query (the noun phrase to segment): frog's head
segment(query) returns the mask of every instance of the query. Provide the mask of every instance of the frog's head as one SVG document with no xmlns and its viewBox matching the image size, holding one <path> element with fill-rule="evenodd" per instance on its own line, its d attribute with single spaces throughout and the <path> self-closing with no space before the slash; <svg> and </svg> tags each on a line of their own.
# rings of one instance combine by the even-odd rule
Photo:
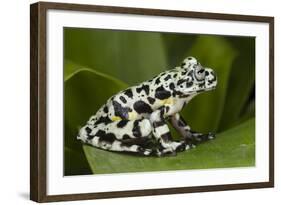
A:
<svg viewBox="0 0 281 205">
<path fill-rule="evenodd" d="M 215 89 L 217 84 L 217 79 L 216 75 L 212 69 L 204 67 L 193 57 L 189 57 L 185 58 L 181 65 L 180 70 L 180 74 L 179 79 L 177 82 L 178 90 L 183 93 L 188 95 L 206 91 Z"/>
</svg>

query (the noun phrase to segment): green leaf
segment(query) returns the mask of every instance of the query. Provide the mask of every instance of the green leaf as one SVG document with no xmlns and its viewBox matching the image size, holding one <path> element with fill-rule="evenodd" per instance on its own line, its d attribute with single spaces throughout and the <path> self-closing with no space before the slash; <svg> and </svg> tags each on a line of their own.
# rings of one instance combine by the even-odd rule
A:
<svg viewBox="0 0 281 205">
<path fill-rule="evenodd" d="M 186 107 L 183 111 L 183 116 L 187 121 L 193 130 L 201 132 L 213 132 L 218 129 L 224 107 L 226 97 L 228 88 L 228 82 L 230 74 L 233 61 L 236 54 L 235 50 L 232 48 L 230 43 L 226 41 L 223 37 L 206 35 L 200 35 L 197 39 L 190 50 L 188 51 L 186 56 L 194 56 L 203 66 L 212 68 L 216 72 L 218 80 L 217 88 L 213 91 L 207 92 L 200 94 L 193 99 L 191 101 Z"/>
<path fill-rule="evenodd" d="M 167 67 L 162 38 L 160 33 L 148 32 L 142 32 L 120 31 L 96 29 L 68 28 L 64 28 L 64 58 L 71 61 L 86 67 L 92 68 L 115 77 L 131 85 L 141 82 L 148 79 L 166 69 Z M 72 68 L 70 71 L 66 71 L 67 73 L 72 72 Z"/>
<path fill-rule="evenodd" d="M 239 52 L 233 63 L 228 84 L 227 96 L 226 97 L 223 114 L 222 114 L 220 123 L 219 130 L 223 130 L 232 126 L 235 125 L 244 114 L 243 112 L 244 106 L 248 106 L 246 104 L 249 99 L 249 95 L 251 98 L 251 93 L 254 88 L 255 84 L 255 37 L 237 37 L 235 38 L 227 38 L 232 44 Z M 254 106 L 250 107 L 254 109 Z"/>
<path fill-rule="evenodd" d="M 255 116 L 255 100 L 252 100 L 252 101 L 248 103 L 244 109 L 243 109 L 241 117 L 239 117 L 239 120 L 238 120 L 233 123 L 234 125 L 235 126 L 246 121 L 251 118 Z"/>
<path fill-rule="evenodd" d="M 66 60 L 65 58 L 64 63 L 64 81 L 68 80 L 68 79 L 78 71 L 84 67 L 82 66 L 77 64 L 69 60 Z"/>
<path fill-rule="evenodd" d="M 166 48 L 166 54 L 169 66 L 168 66 L 170 69 L 180 65 L 182 61 L 186 56 L 185 56 L 187 51 L 191 48 L 195 41 L 198 36 L 199 35 L 193 34 L 171 33 L 161 33 L 161 36 L 163 40 L 165 48 Z"/>
<path fill-rule="evenodd" d="M 75 147 L 73 144 L 71 148 L 69 145 L 65 145 L 64 148 L 64 174 L 65 176 L 76 175 L 81 175 L 92 174 L 92 172 L 87 161 L 83 152 L 83 149 L 81 149 L 81 145 L 77 144 Z"/>
<path fill-rule="evenodd" d="M 64 122 L 65 150 L 64 148 L 65 156 L 65 175 L 74 175 L 87 174 L 91 173 L 82 148 L 82 143 L 76 139 L 79 128 L 85 124 L 91 115 L 95 113 L 108 98 L 119 91 L 127 87 L 127 85 L 120 81 L 104 74 L 94 71 L 95 70 L 85 68 L 77 71 L 70 76 L 68 78 L 65 82 L 64 97 L 65 104 L 64 105 Z"/>
<path fill-rule="evenodd" d="M 179 153 L 174 157 L 144 157 L 121 153 L 111 152 L 103 150 L 87 145 L 83 146 L 86 156 L 92 170 L 96 174 L 116 173 L 133 172 L 163 171 L 174 170 L 202 169 L 213 168 L 240 167 L 255 166 L 255 120 L 253 117 L 252 119 L 232 129 L 220 134 L 213 140 L 197 146 L 196 148 L 183 152 Z"/>
</svg>

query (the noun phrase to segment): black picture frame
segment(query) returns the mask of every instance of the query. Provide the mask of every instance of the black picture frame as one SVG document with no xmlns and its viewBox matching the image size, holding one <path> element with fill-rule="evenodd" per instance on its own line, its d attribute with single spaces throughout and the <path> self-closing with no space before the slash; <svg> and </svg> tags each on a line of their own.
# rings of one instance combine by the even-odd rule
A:
<svg viewBox="0 0 281 205">
<path fill-rule="evenodd" d="M 117 7 L 60 3 L 38 2 L 30 6 L 30 100 L 30 187 L 30 199 L 39 202 L 44 202 L 93 199 L 121 197 L 141 196 L 167 194 L 172 194 L 196 192 L 203 192 L 229 190 L 259 188 L 274 187 L 274 17 L 241 15 L 214 13 L 196 12 L 152 9 Z M 270 84 L 269 89 L 269 143 L 269 181 L 265 182 L 220 185 L 170 188 L 107 192 L 97 193 L 89 193 L 83 194 L 79 193 L 64 195 L 47 195 L 47 165 L 46 148 L 47 128 L 46 123 L 47 109 L 46 60 L 46 41 L 47 37 L 46 26 L 46 14 L 49 9 L 56 10 L 94 12 L 114 13 L 123 14 L 149 15 L 162 17 L 166 16 L 188 18 L 209 19 L 250 22 L 261 22 L 269 24 L 269 80 Z"/>
</svg>

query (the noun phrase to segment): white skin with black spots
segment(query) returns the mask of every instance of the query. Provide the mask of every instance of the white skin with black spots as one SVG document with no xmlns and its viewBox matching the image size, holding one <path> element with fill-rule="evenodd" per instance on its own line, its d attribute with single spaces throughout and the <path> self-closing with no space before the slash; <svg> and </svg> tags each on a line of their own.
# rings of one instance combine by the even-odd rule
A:
<svg viewBox="0 0 281 205">
<path fill-rule="evenodd" d="M 144 155 L 154 155 L 159 156 L 170 155 L 174 155 L 178 152 L 186 150 L 201 142 L 214 138 L 214 134 L 210 133 L 206 134 L 199 133 L 191 130 L 179 113 L 188 102 L 199 93 L 215 89 L 217 84 L 217 77 L 212 69 L 204 67 L 193 57 L 186 57 L 180 66 L 163 72 L 149 80 L 120 92 L 108 99 L 106 103 L 91 117 L 85 126 L 81 128 L 77 137 L 80 140 L 95 147 L 111 151 L 132 152 Z M 167 121 L 177 130 L 182 137 L 182 139 L 178 141 L 173 140 L 168 126 Z"/>
</svg>

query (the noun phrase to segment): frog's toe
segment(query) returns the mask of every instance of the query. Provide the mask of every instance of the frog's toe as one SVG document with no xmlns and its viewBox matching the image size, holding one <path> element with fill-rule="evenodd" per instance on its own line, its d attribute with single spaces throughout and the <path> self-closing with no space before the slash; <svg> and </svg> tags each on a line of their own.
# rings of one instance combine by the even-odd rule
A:
<svg viewBox="0 0 281 205">
<path fill-rule="evenodd" d="M 152 152 L 152 150 L 148 149 L 144 149 L 146 150 L 142 153 L 146 156 L 147 156 L 151 154 Z"/>
<path fill-rule="evenodd" d="M 159 149 L 155 150 L 155 152 L 156 156 L 161 157 L 163 157 L 166 156 L 164 157 L 169 156 L 176 156 L 177 155 L 176 151 L 175 151 L 171 149 L 166 149 L 160 150 Z"/>
<path fill-rule="evenodd" d="M 176 148 L 176 152 L 181 152 L 186 150 L 186 145 L 187 144 L 183 143 Z"/>
<path fill-rule="evenodd" d="M 151 155 L 153 151 L 151 150 L 153 149 L 147 149 L 140 147 L 138 149 L 138 153 L 140 153 L 142 155 L 147 156 Z"/>
<path fill-rule="evenodd" d="M 191 146 L 187 144 L 186 146 L 185 144 L 185 150 L 187 150 L 191 149 Z"/>
<path fill-rule="evenodd" d="M 210 140 L 214 139 L 216 137 L 215 133 L 210 133 L 212 132 L 208 133 L 207 139 L 208 138 Z"/>
</svg>

